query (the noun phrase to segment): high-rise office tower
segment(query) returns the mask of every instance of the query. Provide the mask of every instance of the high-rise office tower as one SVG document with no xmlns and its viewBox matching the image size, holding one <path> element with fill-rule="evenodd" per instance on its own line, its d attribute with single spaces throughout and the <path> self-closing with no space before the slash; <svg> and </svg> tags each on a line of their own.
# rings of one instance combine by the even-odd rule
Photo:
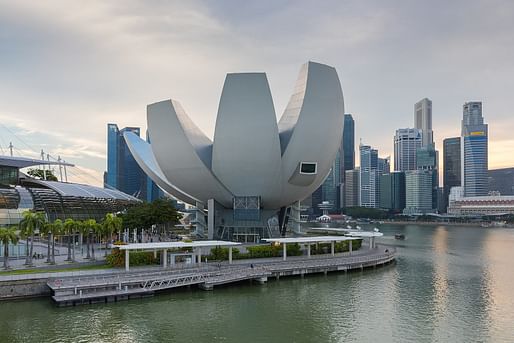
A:
<svg viewBox="0 0 514 343">
<path fill-rule="evenodd" d="M 370 146 L 361 144 L 359 148 L 360 152 L 360 206 L 364 207 L 375 208 L 379 207 L 379 176 L 380 174 L 378 170 L 378 150 L 374 149 Z"/>
<path fill-rule="evenodd" d="M 514 168 L 504 168 L 500 169 L 488 170 L 489 188 L 489 192 L 498 192 L 502 195 L 514 196 Z"/>
<path fill-rule="evenodd" d="M 420 129 L 422 132 L 422 146 L 425 147 L 433 143 L 432 118 L 432 101 L 427 98 L 424 98 L 415 104 L 414 112 L 415 120 L 414 119 L 416 129 Z"/>
<path fill-rule="evenodd" d="M 422 131 L 419 129 L 406 128 L 406 129 L 397 129 L 394 139 L 394 157 L 395 171 L 401 171 L 416 170 L 416 150 L 422 146 Z"/>
<path fill-rule="evenodd" d="M 402 211 L 405 207 L 405 198 L 406 194 L 405 189 L 405 172 L 394 171 L 390 173 L 384 173 L 380 175 L 380 208 L 390 210 L 398 211 Z"/>
<path fill-rule="evenodd" d="M 313 213 L 317 214 L 321 214 L 321 211 L 318 205 L 325 201 L 330 202 L 333 206 L 331 212 L 337 212 L 344 207 L 344 185 L 345 171 L 354 169 L 355 162 L 354 131 L 354 121 L 351 114 L 344 114 L 344 126 L 340 149 L 333 164 L 332 169 L 322 185 L 313 193 L 312 200 L 312 205 Z"/>
<path fill-rule="evenodd" d="M 385 157 L 387 158 L 378 158 L 378 168 L 379 173 L 390 173 L 390 157 Z"/>
<path fill-rule="evenodd" d="M 438 175 L 438 151 L 435 150 L 433 142 L 427 146 L 418 148 L 416 155 L 416 165 L 418 170 L 425 170 L 430 172 L 432 177 L 432 209 L 437 209 L 438 199 L 439 178 Z"/>
<path fill-rule="evenodd" d="M 351 114 L 344 114 L 344 126 L 342 140 L 342 144 L 340 150 L 340 173 L 339 196 L 339 207 L 343 208 L 346 206 L 344 202 L 345 200 L 345 172 L 348 170 L 353 170 L 355 167 L 355 125 L 354 120 Z"/>
<path fill-rule="evenodd" d="M 453 187 L 461 187 L 461 137 L 453 137 L 451 138 L 444 139 L 443 144 L 443 182 L 444 202 L 443 207 L 447 209 L 450 190 Z"/>
<path fill-rule="evenodd" d="M 357 167 L 357 169 L 349 170 L 345 171 L 345 182 L 344 186 L 345 190 L 344 189 L 345 200 L 344 198 L 345 207 L 356 207 L 360 206 L 360 181 L 359 183 L 360 175 L 360 171 Z"/>
<path fill-rule="evenodd" d="M 347 170 L 353 170 L 355 167 L 355 125 L 354 120 L 351 114 L 344 114 L 344 126 L 341 151 L 342 159 L 341 165 L 342 175 Z M 344 175 L 341 176 L 344 178 Z"/>
<path fill-rule="evenodd" d="M 464 187 L 464 196 L 483 196 L 488 194 L 488 125 L 484 124 L 484 120 L 482 114 L 482 102 L 468 102 L 463 105 L 463 113 L 461 137 L 461 185 Z"/>
<path fill-rule="evenodd" d="M 119 131 L 117 124 L 107 124 L 107 170 L 104 176 L 104 183 L 106 187 L 111 187 L 133 196 L 137 197 L 143 200 L 151 201 L 159 197 L 163 194 L 141 169 L 135 160 L 128 147 L 122 134 L 127 131 L 132 132 L 139 136 L 140 134 L 140 128 L 134 127 L 127 127 Z"/>
<path fill-rule="evenodd" d="M 435 212 L 432 202 L 432 193 L 433 175 L 430 170 L 423 170 L 413 170 L 405 172 L 406 205 L 404 211 L 405 214 L 422 214 Z"/>
</svg>

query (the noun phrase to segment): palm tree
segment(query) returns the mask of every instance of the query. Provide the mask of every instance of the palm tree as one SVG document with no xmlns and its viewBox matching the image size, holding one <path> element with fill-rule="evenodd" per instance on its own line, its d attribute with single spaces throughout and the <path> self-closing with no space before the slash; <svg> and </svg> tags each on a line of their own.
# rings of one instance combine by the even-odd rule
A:
<svg viewBox="0 0 514 343">
<path fill-rule="evenodd" d="M 45 214 L 44 212 L 34 212 L 29 210 L 23 212 L 23 218 L 20 223 L 20 228 L 22 232 L 23 236 L 27 238 L 27 241 L 30 237 L 30 249 L 27 255 L 26 262 L 27 265 L 32 265 L 33 247 L 34 236 L 36 229 L 41 229 L 44 225 L 46 221 Z"/>
<path fill-rule="evenodd" d="M 55 236 L 62 234 L 64 230 L 64 226 L 62 220 L 60 219 L 56 219 L 52 224 L 51 228 L 52 240 L 52 263 L 55 264 Z"/>
<path fill-rule="evenodd" d="M 103 222 L 103 230 L 105 233 L 107 238 L 108 235 L 109 236 L 109 240 L 112 241 L 112 236 L 114 232 L 116 232 L 120 230 L 122 226 L 122 218 L 118 217 L 111 213 L 107 213 L 105 218 Z M 108 242 L 106 238 L 106 245 L 105 256 L 107 256 Z"/>
<path fill-rule="evenodd" d="M 4 246 L 4 267 L 5 269 L 9 269 L 9 263 L 8 265 L 9 257 L 9 244 L 17 244 L 18 240 L 18 236 L 16 232 L 17 231 L 17 227 L 13 226 L 6 228 L 0 228 L 0 241 Z"/>
<path fill-rule="evenodd" d="M 41 228 L 40 233 L 42 235 L 47 235 L 48 244 L 47 245 L 47 263 L 51 263 L 51 243 L 52 227 L 53 223 L 45 223 L 43 227 Z"/>
<path fill-rule="evenodd" d="M 91 258 L 90 253 L 90 233 L 91 229 L 89 225 L 87 220 L 82 222 L 79 228 L 79 232 L 81 233 L 82 239 L 82 243 L 84 242 L 84 238 L 86 240 L 86 244 L 87 254 L 86 259 L 90 259 Z"/>
<path fill-rule="evenodd" d="M 64 221 L 64 225 L 65 233 L 66 233 L 68 237 L 67 242 L 67 250 L 68 254 L 67 261 L 72 261 L 71 250 L 72 243 L 71 241 L 71 237 L 73 233 L 75 225 L 75 223 L 73 219 L 69 218 Z"/>
<path fill-rule="evenodd" d="M 95 219 L 89 219 L 84 222 L 84 225 L 87 231 L 88 235 L 88 242 L 87 240 L 88 246 L 88 251 L 87 256 L 86 258 L 90 259 L 90 258 L 94 260 L 95 259 L 94 252 L 94 242 L 93 235 L 95 231 L 95 227 L 99 224 L 97 224 Z M 89 246 L 91 246 L 92 257 L 89 253 Z"/>
<path fill-rule="evenodd" d="M 102 236 L 104 232 L 103 224 L 102 226 L 100 223 L 96 223 L 93 229 L 94 235 L 95 238 L 93 242 L 97 241 L 96 240 L 96 238 L 98 238 L 99 246 L 99 250 L 101 246 L 101 244 Z M 94 250 L 93 253 L 93 259 L 95 259 L 94 254 Z"/>
</svg>

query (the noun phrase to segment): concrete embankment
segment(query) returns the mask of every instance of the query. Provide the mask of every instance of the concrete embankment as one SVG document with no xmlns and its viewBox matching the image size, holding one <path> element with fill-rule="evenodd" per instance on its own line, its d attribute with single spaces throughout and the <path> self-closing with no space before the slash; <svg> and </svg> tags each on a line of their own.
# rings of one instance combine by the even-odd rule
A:
<svg viewBox="0 0 514 343">
<path fill-rule="evenodd" d="M 186 268 L 171 268 L 163 269 L 158 266 L 152 267 L 143 267 L 138 270 L 133 270 L 129 273 L 118 269 L 93 270 L 70 272 L 62 272 L 0 276 L 0 300 L 39 296 L 52 296 L 55 302 L 61 306 L 71 306 L 81 304 L 116 301 L 145 296 L 151 296 L 157 291 L 179 287 L 198 285 L 201 289 L 212 290 L 214 286 L 248 280 L 265 283 L 269 277 L 277 279 L 281 277 L 317 273 L 340 272 L 379 266 L 392 262 L 395 258 L 395 248 L 379 246 L 377 248 L 355 252 L 354 254 L 342 253 L 331 256 L 323 255 L 313 256 L 291 257 L 284 261 L 280 258 L 275 258 L 259 260 L 248 260 L 233 264 L 204 263 Z"/>
<path fill-rule="evenodd" d="M 5 300 L 23 298 L 42 296 L 51 296 L 51 291 L 47 284 L 48 278 L 37 278 L 35 279 L 9 280 L 0 281 L 0 300 Z"/>
</svg>

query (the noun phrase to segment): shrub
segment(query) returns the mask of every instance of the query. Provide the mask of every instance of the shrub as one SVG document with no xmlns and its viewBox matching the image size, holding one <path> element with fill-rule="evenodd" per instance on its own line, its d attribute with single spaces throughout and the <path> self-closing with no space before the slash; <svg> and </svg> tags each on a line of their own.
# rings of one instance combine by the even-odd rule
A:
<svg viewBox="0 0 514 343">
<path fill-rule="evenodd" d="M 274 257 L 278 257 L 282 256 L 283 252 L 282 245 L 259 245 L 257 246 L 252 246 L 247 248 L 248 252 L 248 258 L 261 258 Z M 287 248 L 287 256 L 297 256 L 302 255 L 302 251 L 299 244 L 295 243 L 296 244 L 288 244 L 286 250 Z"/>
<path fill-rule="evenodd" d="M 215 260 L 219 261 L 228 260 L 229 256 L 229 249 L 230 248 L 217 246 L 211 250 L 211 254 L 206 257 L 210 260 Z M 235 248 L 232 248 L 232 258 L 235 259 L 239 259 L 241 256 L 239 249 Z"/>
<path fill-rule="evenodd" d="M 129 253 L 129 261 L 130 265 L 135 266 L 156 264 L 160 264 L 159 255 L 155 259 L 153 253 L 153 252 L 138 251 L 134 251 Z M 125 262 L 125 251 L 120 251 L 122 250 L 115 248 L 106 258 L 107 264 L 112 267 L 120 267 L 124 266 Z"/>
</svg>

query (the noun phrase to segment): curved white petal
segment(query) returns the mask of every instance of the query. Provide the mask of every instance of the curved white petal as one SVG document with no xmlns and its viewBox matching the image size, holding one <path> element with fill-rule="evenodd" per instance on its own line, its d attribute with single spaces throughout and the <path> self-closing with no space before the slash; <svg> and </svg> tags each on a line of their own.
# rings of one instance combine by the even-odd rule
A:
<svg viewBox="0 0 514 343">
<path fill-rule="evenodd" d="M 132 132 L 126 131 L 123 135 L 128 147 L 134 158 L 143 171 L 163 190 L 181 201 L 188 203 L 194 203 L 199 200 L 197 199 L 171 184 L 166 178 L 162 172 L 153 154 L 150 144 L 146 142 L 138 136 Z"/>
<path fill-rule="evenodd" d="M 205 203 L 212 197 L 225 206 L 230 207 L 232 203 L 232 194 L 215 178 L 210 169 L 212 157 L 212 143 L 189 118 L 178 102 L 171 100 L 165 100 L 147 106 L 147 113 L 148 127 L 152 141 L 151 147 L 161 170 L 169 182 L 178 188 L 186 190 L 191 195 Z"/>
<path fill-rule="evenodd" d="M 341 143 L 344 121 L 344 103 L 342 90 L 336 70 L 332 67 L 314 62 L 309 62 L 302 66 L 295 90 L 279 123 L 279 127 L 282 153 L 282 177 L 283 191 L 281 199 L 282 207 L 306 197 L 320 186 L 331 167 Z M 310 162 L 318 164 L 315 175 L 308 175 L 300 174 L 300 162 Z"/>
<path fill-rule="evenodd" d="M 281 156 L 277 122 L 270 89 L 265 73 L 235 73 L 227 75 L 220 100 L 216 123 L 213 148 L 212 171 L 223 184 L 234 194 L 238 196 L 261 196 L 261 205 L 265 208 L 276 208 L 281 192 L 280 186 L 281 162 Z"/>
</svg>

